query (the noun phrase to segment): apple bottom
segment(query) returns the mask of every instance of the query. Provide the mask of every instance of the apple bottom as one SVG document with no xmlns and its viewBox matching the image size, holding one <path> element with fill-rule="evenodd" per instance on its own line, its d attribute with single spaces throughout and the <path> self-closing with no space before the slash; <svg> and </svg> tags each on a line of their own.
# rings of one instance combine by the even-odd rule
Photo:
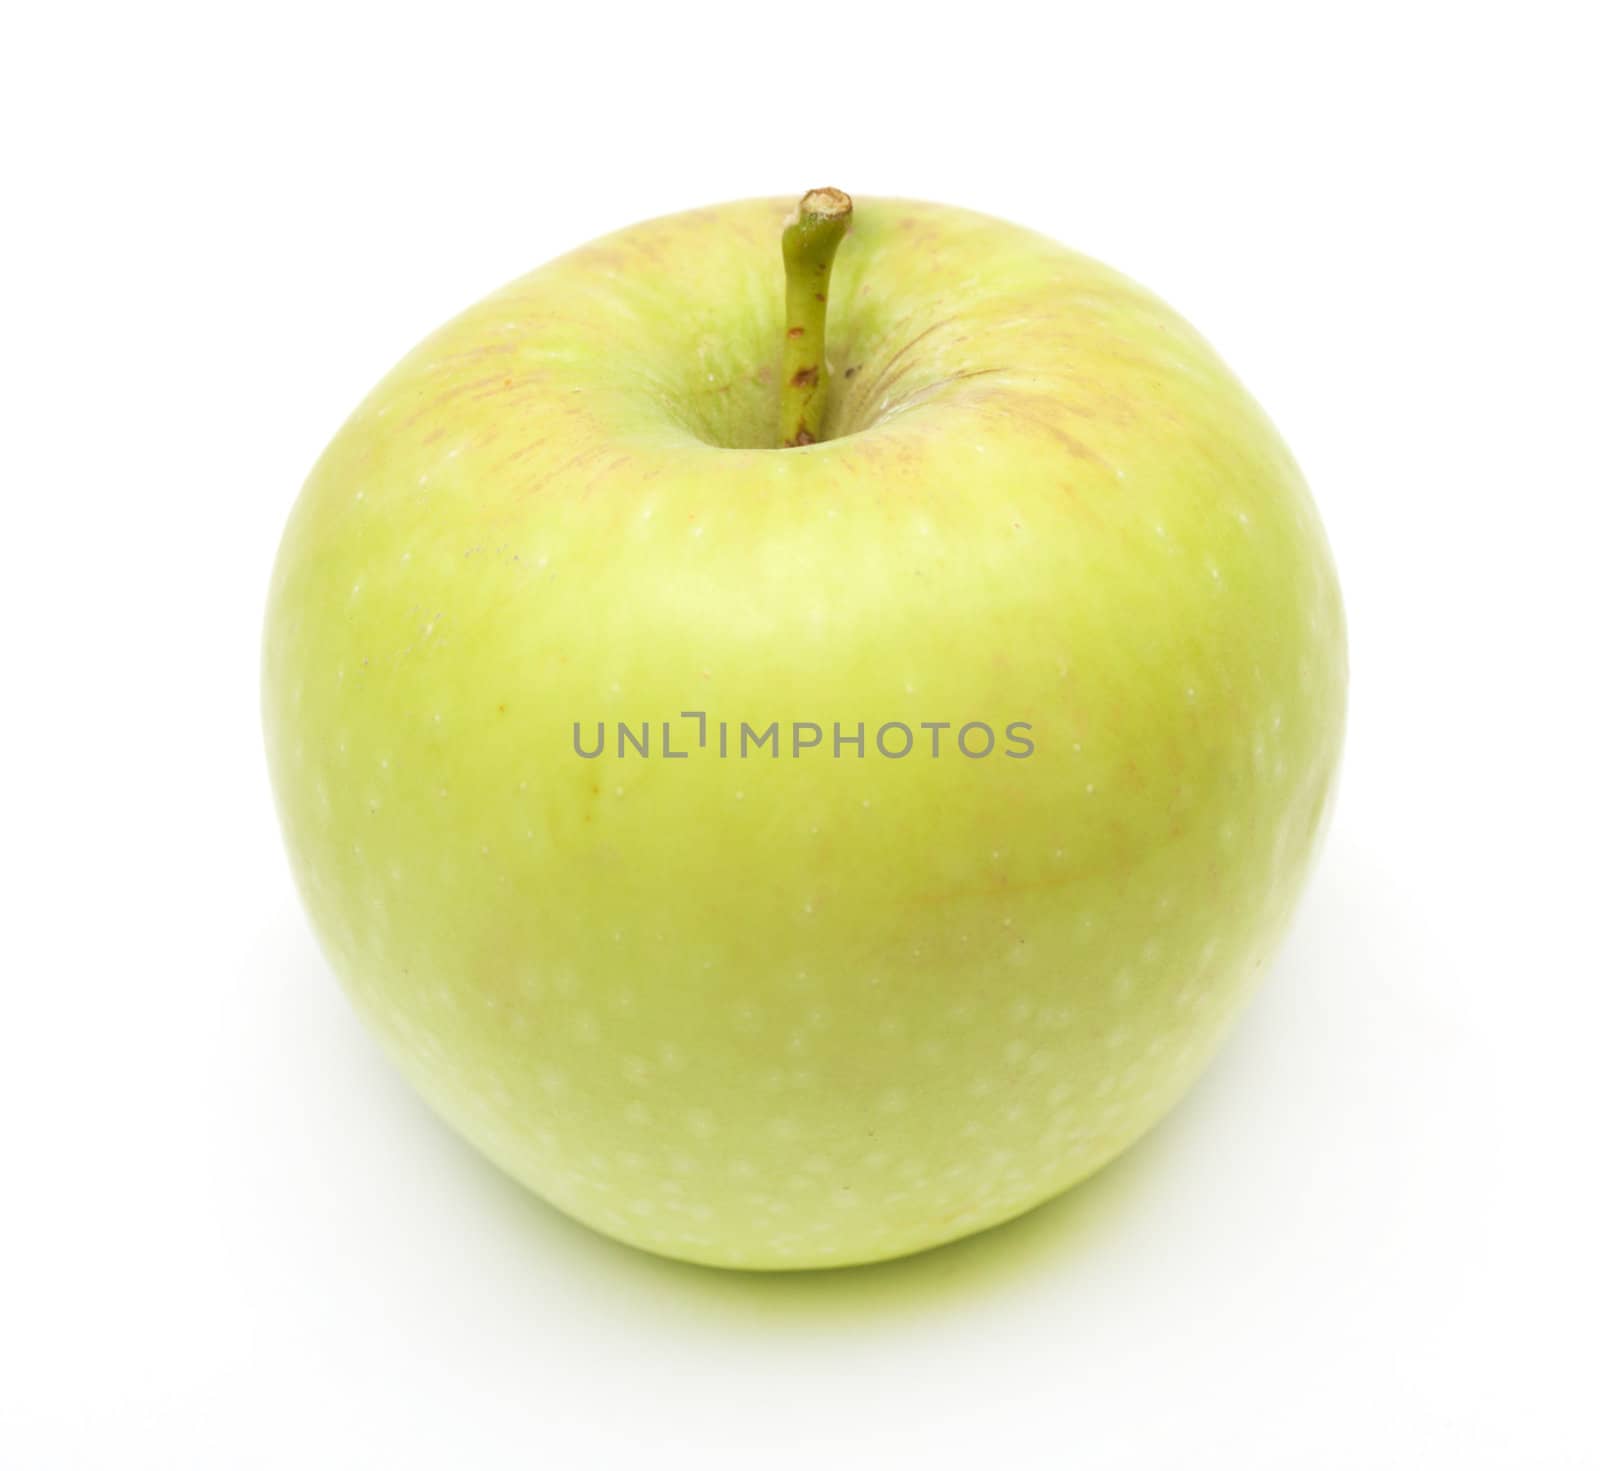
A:
<svg viewBox="0 0 1600 1471">
<path fill-rule="evenodd" d="M 829 1090 L 827 1053 L 785 1057 L 765 1070 L 742 1103 L 668 1049 L 649 1062 L 634 1053 L 619 1061 L 630 1088 L 610 1089 L 575 1065 L 520 1069 L 513 1050 L 462 1048 L 448 1008 L 413 1017 L 355 989 L 355 1000 L 397 1065 L 437 1114 L 504 1172 L 565 1214 L 607 1236 L 657 1254 L 709 1266 L 766 1271 L 855 1266 L 919 1252 L 1004 1223 L 1061 1194 L 1117 1157 L 1166 1115 L 1210 1060 L 1238 1009 L 1259 960 L 1225 976 L 1213 957 L 1195 953 L 1185 969 L 1191 980 L 1172 989 L 1169 1023 L 1136 1044 L 1130 1028 L 1034 1006 L 1019 993 L 1003 1004 L 996 1068 L 903 1086 L 867 1087 L 853 1100 L 833 1098 L 822 1120 L 802 1110 L 809 1092 Z M 988 1029 L 974 1006 L 956 1004 L 940 1027 L 923 1029 L 911 1048 L 931 1070 Z M 891 1035 L 881 1044 L 892 1049 L 908 1039 Z M 603 1030 L 592 1045 L 605 1054 Z"/>
</svg>

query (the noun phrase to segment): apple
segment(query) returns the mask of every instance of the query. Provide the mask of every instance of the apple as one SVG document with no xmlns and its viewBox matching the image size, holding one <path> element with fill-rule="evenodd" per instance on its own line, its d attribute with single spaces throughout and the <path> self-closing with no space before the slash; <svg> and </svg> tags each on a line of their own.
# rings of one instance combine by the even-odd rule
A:
<svg viewBox="0 0 1600 1471">
<path fill-rule="evenodd" d="M 1058 1194 L 1116 1157 L 1173 1107 L 1216 1050 L 1283 930 L 1324 828 L 1345 724 L 1345 627 L 1330 552 L 1301 475 L 1262 411 L 1192 328 L 1144 289 L 1036 233 L 958 208 L 813 191 L 793 215 L 782 200 L 752 200 L 651 221 L 578 249 L 492 295 L 423 342 L 360 405 L 317 463 L 289 519 L 271 584 L 264 639 L 263 718 L 272 780 L 295 878 L 323 947 L 356 1007 L 424 1098 L 492 1160 L 559 1209 L 611 1236 L 672 1257 L 748 1269 L 822 1267 L 896 1257 L 996 1225 Z"/>
</svg>

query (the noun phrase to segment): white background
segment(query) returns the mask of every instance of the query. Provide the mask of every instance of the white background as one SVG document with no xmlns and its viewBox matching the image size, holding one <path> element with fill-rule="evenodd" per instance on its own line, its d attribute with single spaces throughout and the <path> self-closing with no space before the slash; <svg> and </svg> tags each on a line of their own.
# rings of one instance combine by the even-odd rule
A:
<svg viewBox="0 0 1600 1471">
<path fill-rule="evenodd" d="M 8 1467 L 1448 1467 L 1594 1467 L 1597 1288 L 1596 635 L 1597 426 L 1594 52 L 1578 5 L 1058 5 L 614 7 L 39 5 L 4 37 L 3 610 L 5 920 L 0 938 L 0 1463 Z M 653 1260 L 573 1226 L 493 1173 L 414 1102 L 355 1022 L 306 930 L 277 840 L 256 720 L 258 629 L 275 541 L 301 479 L 347 411 L 414 340 L 491 288 L 599 232 L 698 203 L 826 185 L 964 203 L 1038 228 L 1127 270 L 1196 322 L 1267 406 L 1308 472 L 1337 553 L 1350 615 L 1353 681 L 1347 760 L 1332 837 L 1282 958 L 1218 1066 L 1162 1129 L 1090 1184 L 1005 1230 L 890 1267 L 783 1279 L 726 1275 Z"/>
</svg>

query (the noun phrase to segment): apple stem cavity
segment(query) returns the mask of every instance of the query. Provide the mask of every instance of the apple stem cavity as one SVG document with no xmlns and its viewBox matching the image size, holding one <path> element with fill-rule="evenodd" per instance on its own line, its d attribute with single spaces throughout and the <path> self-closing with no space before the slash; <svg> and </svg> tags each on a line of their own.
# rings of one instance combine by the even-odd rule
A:
<svg viewBox="0 0 1600 1471">
<path fill-rule="evenodd" d="M 819 442 L 827 403 L 829 375 L 825 352 L 825 331 L 828 289 L 836 252 L 851 223 L 853 205 L 849 196 L 838 189 L 824 188 L 806 192 L 782 233 L 782 248 L 786 281 L 786 331 L 783 346 L 780 398 L 780 438 L 783 448 L 795 448 Z"/>
</svg>

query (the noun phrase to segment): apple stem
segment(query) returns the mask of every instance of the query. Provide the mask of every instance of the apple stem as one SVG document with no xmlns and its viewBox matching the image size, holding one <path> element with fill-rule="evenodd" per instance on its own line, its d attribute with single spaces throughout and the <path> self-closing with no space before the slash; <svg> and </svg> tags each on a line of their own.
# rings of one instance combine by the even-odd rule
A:
<svg viewBox="0 0 1600 1471">
<path fill-rule="evenodd" d="M 825 352 L 825 330 L 828 289 L 836 251 L 850 225 L 853 205 L 849 196 L 838 189 L 825 188 L 808 191 L 783 231 L 782 246 L 786 280 L 786 333 L 783 346 L 780 398 L 780 441 L 786 449 L 818 442 L 827 405 L 828 369 Z"/>
</svg>

